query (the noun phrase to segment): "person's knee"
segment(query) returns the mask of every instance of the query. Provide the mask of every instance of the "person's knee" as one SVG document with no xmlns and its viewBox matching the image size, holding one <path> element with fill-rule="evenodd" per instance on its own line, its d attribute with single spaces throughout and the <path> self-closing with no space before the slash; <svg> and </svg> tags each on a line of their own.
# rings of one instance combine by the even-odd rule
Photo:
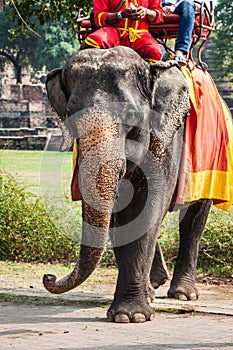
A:
<svg viewBox="0 0 233 350">
<path fill-rule="evenodd" d="M 183 0 L 183 1 L 180 5 L 185 8 L 192 9 L 190 10 L 195 10 L 195 6 L 196 8 L 194 1 L 192 0 Z"/>
<path fill-rule="evenodd" d="M 184 7 L 185 5 L 188 6 L 195 7 L 195 4 L 193 0 L 184 0 L 180 3 L 183 4 Z"/>
<path fill-rule="evenodd" d="M 158 60 L 158 61 L 161 60 L 163 55 L 162 52 L 161 48 L 159 46 L 158 44 L 158 46 L 151 48 L 153 47 L 150 47 L 148 57 L 151 57 L 151 59 Z"/>
<path fill-rule="evenodd" d="M 178 6 L 174 12 L 175 13 L 181 15 L 189 15 L 190 17 L 194 17 L 195 13 L 195 4 L 193 0 L 183 0 Z"/>
</svg>

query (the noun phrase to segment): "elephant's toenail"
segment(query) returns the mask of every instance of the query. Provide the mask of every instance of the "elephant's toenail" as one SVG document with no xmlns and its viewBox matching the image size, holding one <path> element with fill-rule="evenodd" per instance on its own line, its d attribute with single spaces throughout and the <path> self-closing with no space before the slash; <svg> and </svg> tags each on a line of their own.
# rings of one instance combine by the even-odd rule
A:
<svg viewBox="0 0 233 350">
<path fill-rule="evenodd" d="M 135 313 L 135 315 L 133 317 L 132 322 L 135 323 L 142 323 L 146 321 L 146 318 L 143 314 L 139 313 Z"/>
<path fill-rule="evenodd" d="M 179 294 L 178 297 L 179 300 L 183 301 L 187 301 L 188 300 L 186 296 L 183 294 Z"/>
<path fill-rule="evenodd" d="M 123 314 L 117 314 L 115 317 L 115 322 L 118 323 L 129 323 L 130 321 L 128 316 Z"/>
<path fill-rule="evenodd" d="M 195 293 L 191 293 L 189 297 L 191 301 L 192 300 L 197 300 L 197 294 Z"/>
</svg>

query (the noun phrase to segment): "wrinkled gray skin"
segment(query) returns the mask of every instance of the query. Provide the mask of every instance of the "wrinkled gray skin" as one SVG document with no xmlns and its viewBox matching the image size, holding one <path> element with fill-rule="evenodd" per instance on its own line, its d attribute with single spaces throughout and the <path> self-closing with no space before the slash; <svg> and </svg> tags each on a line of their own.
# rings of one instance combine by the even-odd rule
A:
<svg viewBox="0 0 233 350">
<path fill-rule="evenodd" d="M 45 275 L 43 281 L 46 288 L 53 293 L 62 293 L 74 288 L 83 282 L 93 271 L 100 259 L 109 233 L 110 234 L 119 271 L 115 295 L 107 314 L 109 320 L 117 322 L 143 322 L 153 318 L 154 311 L 148 302 L 154 297 L 154 289 L 164 283 L 168 277 L 166 268 L 157 239 L 158 230 L 165 215 L 173 206 L 183 142 L 183 127 L 189 108 L 188 89 L 181 73 L 174 61 L 162 62 L 152 65 L 147 64 L 137 53 L 125 47 L 117 47 L 109 50 L 88 49 L 73 56 L 62 70 L 49 72 L 46 83 L 49 100 L 59 116 L 64 137 L 62 150 L 69 149 L 74 137 L 78 139 L 79 151 L 80 183 L 83 199 L 83 230 L 79 259 L 71 274 L 58 281 L 54 275 Z M 180 244 L 178 256 L 168 296 L 185 300 L 198 298 L 198 293 L 195 284 L 195 279 L 199 240 L 209 212 L 211 201 L 202 200 L 180 210 Z"/>
</svg>

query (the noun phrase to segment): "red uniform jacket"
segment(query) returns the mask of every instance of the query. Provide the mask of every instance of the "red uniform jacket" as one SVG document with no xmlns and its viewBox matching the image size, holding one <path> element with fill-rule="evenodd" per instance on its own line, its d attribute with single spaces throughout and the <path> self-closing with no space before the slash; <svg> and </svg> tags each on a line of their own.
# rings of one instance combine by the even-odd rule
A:
<svg viewBox="0 0 233 350">
<path fill-rule="evenodd" d="M 119 28 L 127 28 L 131 27 L 137 29 L 148 29 L 148 25 L 149 23 L 146 17 L 137 21 L 132 21 L 126 18 L 122 20 L 115 24 L 110 25 L 106 23 L 106 19 L 109 13 L 115 13 L 120 0 L 94 0 L 94 17 L 96 25 L 101 27 L 104 26 L 109 26 Z M 136 6 L 142 6 L 149 9 L 157 12 L 157 16 L 155 22 L 156 23 L 161 22 L 163 18 L 163 14 L 160 0 L 126 0 L 125 2 L 118 11 L 121 11 L 129 7 L 131 2 Z"/>
</svg>

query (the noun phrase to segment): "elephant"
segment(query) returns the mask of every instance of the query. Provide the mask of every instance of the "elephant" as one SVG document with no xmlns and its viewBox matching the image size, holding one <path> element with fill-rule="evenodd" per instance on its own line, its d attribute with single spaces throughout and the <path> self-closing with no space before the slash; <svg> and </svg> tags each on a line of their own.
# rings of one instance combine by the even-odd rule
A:
<svg viewBox="0 0 233 350">
<path fill-rule="evenodd" d="M 184 125 L 190 108 L 188 87 L 176 61 L 158 62 L 150 65 L 131 49 L 120 46 L 105 50 L 97 49 L 82 50 L 69 58 L 64 68 L 51 71 L 47 74 L 46 86 L 48 98 L 59 119 L 63 133 L 62 151 L 68 150 L 76 139 L 78 144 L 79 183 L 82 196 L 82 235 L 79 258 L 72 272 L 57 282 L 55 275 L 45 274 L 43 280 L 45 288 L 52 293 L 59 294 L 75 288 L 88 278 L 100 261 L 106 242 L 110 235 L 118 270 L 118 277 L 113 301 L 107 312 L 107 317 L 110 321 L 126 323 L 131 322 L 139 323 L 154 319 L 154 310 L 150 302 L 154 296 L 155 290 L 167 280 L 168 274 L 157 237 L 162 222 L 167 212 L 173 210 L 182 152 Z M 198 293 L 195 282 L 199 243 L 211 206 L 211 199 L 201 199 L 181 208 L 179 221 L 180 241 L 178 254 L 168 296 L 183 300 L 198 299 Z"/>
</svg>

